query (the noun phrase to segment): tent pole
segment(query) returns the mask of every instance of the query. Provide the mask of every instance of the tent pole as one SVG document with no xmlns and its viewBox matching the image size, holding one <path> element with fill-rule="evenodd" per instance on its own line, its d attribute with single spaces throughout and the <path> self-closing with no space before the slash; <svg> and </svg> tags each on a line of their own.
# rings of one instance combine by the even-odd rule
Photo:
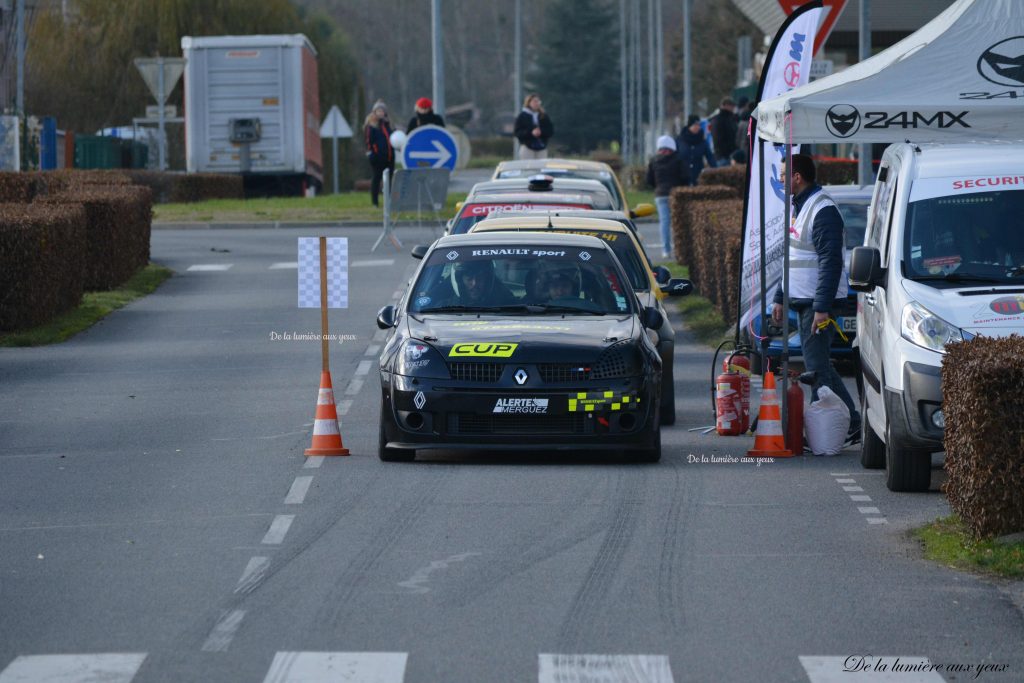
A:
<svg viewBox="0 0 1024 683">
<path fill-rule="evenodd" d="M 760 307 L 761 313 L 758 334 L 760 336 L 762 377 L 764 376 L 768 366 L 767 354 L 769 343 L 767 336 L 767 323 L 765 319 L 767 307 L 766 262 L 766 243 L 765 200 L 764 176 L 765 172 L 765 141 L 759 137 L 757 137 L 760 179 L 759 186 L 759 217 L 760 239 Z"/>
<path fill-rule="evenodd" d="M 786 165 L 784 183 L 785 210 L 784 215 L 783 270 L 782 345 L 781 357 L 782 365 L 780 389 L 781 419 L 784 432 L 788 438 L 788 404 L 789 356 L 788 349 L 790 300 L 789 295 L 790 271 L 790 261 L 789 254 L 791 213 L 792 145 L 786 142 L 785 148 Z M 785 444 L 788 449 L 793 444 Z M 787 125 L 784 121 L 784 130 Z"/>
<path fill-rule="evenodd" d="M 871 35 L 870 8 L 871 0 L 860 0 L 859 31 L 859 61 L 863 61 L 871 57 Z M 859 148 L 858 161 L 858 183 L 862 186 L 871 184 L 872 174 L 872 145 L 867 143 L 861 143 Z"/>
</svg>

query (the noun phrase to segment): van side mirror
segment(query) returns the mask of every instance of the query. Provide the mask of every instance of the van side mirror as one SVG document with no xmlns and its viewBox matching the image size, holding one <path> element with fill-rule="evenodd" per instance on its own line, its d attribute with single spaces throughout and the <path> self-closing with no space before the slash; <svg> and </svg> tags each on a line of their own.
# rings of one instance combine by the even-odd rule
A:
<svg viewBox="0 0 1024 683">
<path fill-rule="evenodd" d="M 429 249 L 429 245 L 414 245 L 410 251 L 410 255 L 414 258 L 420 260 L 424 258 L 427 253 Z"/>
<path fill-rule="evenodd" d="M 664 322 L 664 319 L 661 313 L 654 307 L 645 307 L 641 315 L 641 322 L 644 328 L 656 330 L 661 328 Z"/>
<path fill-rule="evenodd" d="M 682 278 L 674 278 L 660 285 L 660 291 L 669 296 L 684 296 L 690 294 L 693 289 L 693 285 L 690 280 Z"/>
<path fill-rule="evenodd" d="M 876 286 L 885 286 L 886 276 L 886 270 L 881 267 L 880 252 L 876 247 L 854 247 L 850 258 L 849 275 L 848 280 L 850 289 L 860 292 L 872 292 Z"/>
<path fill-rule="evenodd" d="M 389 305 L 380 309 L 377 315 L 376 321 L 378 328 L 386 330 L 395 327 L 396 315 L 395 306 Z"/>
</svg>

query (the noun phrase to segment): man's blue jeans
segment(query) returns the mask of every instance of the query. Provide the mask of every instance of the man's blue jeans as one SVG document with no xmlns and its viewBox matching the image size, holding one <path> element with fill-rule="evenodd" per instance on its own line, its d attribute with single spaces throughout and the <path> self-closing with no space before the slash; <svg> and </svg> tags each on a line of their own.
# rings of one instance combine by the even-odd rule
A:
<svg viewBox="0 0 1024 683">
<path fill-rule="evenodd" d="M 814 315 L 813 306 L 808 305 L 797 310 L 799 316 L 801 341 L 804 364 L 807 371 L 816 371 L 817 380 L 812 390 L 812 401 L 818 400 L 818 387 L 827 385 L 848 407 L 851 419 L 850 426 L 851 431 L 860 430 L 861 416 L 840 376 L 833 367 L 830 361 L 832 339 L 835 333 L 835 327 L 831 324 L 825 329 L 814 335 L 813 322 Z"/>
<path fill-rule="evenodd" d="M 662 240 L 662 252 L 670 257 L 673 255 L 673 241 L 671 231 L 670 203 L 668 195 L 663 197 L 655 197 L 655 202 L 659 220 Z"/>
</svg>

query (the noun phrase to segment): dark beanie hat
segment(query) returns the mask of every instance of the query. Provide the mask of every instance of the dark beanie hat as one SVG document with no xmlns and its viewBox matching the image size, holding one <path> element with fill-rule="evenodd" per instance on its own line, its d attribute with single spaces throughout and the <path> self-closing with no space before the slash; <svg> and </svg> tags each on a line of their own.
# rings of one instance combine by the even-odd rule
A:
<svg viewBox="0 0 1024 683">
<path fill-rule="evenodd" d="M 692 114 L 687 117 L 687 122 L 686 126 L 689 127 L 696 123 L 700 122 L 700 116 Z"/>
</svg>

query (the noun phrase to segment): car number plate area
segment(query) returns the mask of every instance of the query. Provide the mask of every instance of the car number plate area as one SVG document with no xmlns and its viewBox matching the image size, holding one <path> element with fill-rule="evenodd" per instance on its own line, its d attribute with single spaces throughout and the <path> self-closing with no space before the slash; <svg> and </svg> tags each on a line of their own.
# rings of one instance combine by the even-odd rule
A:
<svg viewBox="0 0 1024 683">
<path fill-rule="evenodd" d="M 839 323 L 841 327 L 844 332 L 850 332 L 857 333 L 857 321 L 856 317 L 844 317 L 839 319 Z"/>
<path fill-rule="evenodd" d="M 476 410 L 480 414 L 535 415 L 563 415 L 567 413 L 568 400 L 566 396 L 500 396 L 479 399 Z"/>
</svg>

